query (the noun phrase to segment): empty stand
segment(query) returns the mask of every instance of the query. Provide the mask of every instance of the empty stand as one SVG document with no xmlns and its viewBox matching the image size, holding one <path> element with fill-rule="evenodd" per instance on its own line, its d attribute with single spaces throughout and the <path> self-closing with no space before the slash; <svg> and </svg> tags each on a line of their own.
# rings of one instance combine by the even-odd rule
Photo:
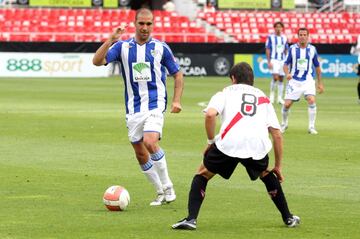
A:
<svg viewBox="0 0 360 239">
<path fill-rule="evenodd" d="M 357 35 L 360 35 L 360 13 L 350 13 L 346 12 L 340 13 L 309 13 L 287 12 L 282 12 L 264 11 L 260 12 L 248 11 L 233 11 L 219 11 L 214 13 L 208 12 L 200 12 L 198 16 L 203 20 L 232 36 L 239 42 L 252 43 L 264 43 L 268 34 L 274 31 L 273 24 L 278 21 L 282 21 L 285 25 L 285 33 L 290 41 L 293 42 L 297 40 L 297 29 L 301 27 L 307 27 L 310 32 L 311 42 L 316 43 L 355 43 Z"/>
<path fill-rule="evenodd" d="M 128 23 L 127 33 L 123 38 L 131 37 L 135 29 L 134 23 L 135 11 L 127 9 L 86 9 L 48 8 L 0 8 L 0 41 L 34 41 L 49 42 L 53 41 L 60 42 L 95 42 L 104 41 L 113 29 L 123 23 Z M 198 17 L 219 31 L 229 35 L 238 42 L 253 43 L 264 43 L 268 34 L 273 32 L 273 25 L 277 20 L 285 23 L 285 33 L 290 41 L 297 41 L 297 28 L 306 26 L 310 31 L 311 43 L 355 43 L 358 35 L 360 35 L 360 13 L 308 13 L 264 11 L 260 12 L 248 11 L 218 11 L 216 12 L 199 12 Z M 173 12 L 154 10 L 154 37 L 167 42 L 224 42 L 223 38 L 217 35 L 184 16 L 180 16 Z"/>
<path fill-rule="evenodd" d="M 123 38 L 132 36 L 135 29 L 133 21 L 135 15 L 135 11 L 126 9 L 72 9 L 58 8 L 54 9 L 50 8 L 8 8 L 4 9 L 0 8 L 0 41 L 30 41 L 49 42 L 53 41 L 62 42 L 95 42 L 104 41 L 113 30 L 116 27 L 124 23 L 128 24 L 127 33 Z M 175 12 L 154 11 L 154 37 L 169 42 L 220 42 L 223 40 L 210 33 L 206 32 L 204 28 L 197 25 L 194 21 L 190 21 L 187 17 L 179 16 Z"/>
</svg>

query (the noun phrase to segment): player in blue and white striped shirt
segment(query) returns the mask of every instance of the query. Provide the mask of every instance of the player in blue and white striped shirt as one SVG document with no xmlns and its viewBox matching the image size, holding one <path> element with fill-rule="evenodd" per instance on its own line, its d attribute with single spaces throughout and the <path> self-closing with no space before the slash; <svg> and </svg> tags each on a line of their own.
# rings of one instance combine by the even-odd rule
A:
<svg viewBox="0 0 360 239">
<path fill-rule="evenodd" d="M 319 93 L 323 93 L 324 87 L 321 78 L 321 68 L 318 59 L 318 55 L 315 46 L 308 43 L 309 33 L 308 28 L 300 28 L 298 31 L 299 44 L 295 44 L 290 47 L 289 53 L 284 65 L 284 69 L 288 82 L 285 97 L 285 102 L 282 109 L 282 133 L 288 128 L 288 118 L 289 110 L 293 103 L 294 102 L 299 101 L 303 94 L 308 103 L 309 126 L 308 131 L 311 134 L 316 134 L 318 133 L 315 128 L 316 112 L 317 112 L 315 94 L 316 96 L 316 91 L 315 82 L 313 78 L 313 69 L 315 68 L 317 79 L 317 87 Z"/>
<path fill-rule="evenodd" d="M 98 66 L 107 64 L 114 61 L 119 61 L 121 65 L 125 88 L 125 97 L 126 119 L 129 139 L 134 149 L 138 161 L 143 172 L 156 189 L 157 197 L 150 205 L 155 206 L 161 205 L 165 202 L 173 202 L 176 198 L 174 188 L 168 174 L 167 165 L 164 152 L 159 145 L 159 139 L 161 138 L 167 101 L 166 80 L 168 71 L 170 75 L 173 75 L 175 81 L 174 88 L 174 95 L 172 100 L 171 113 L 178 113 L 182 110 L 180 101 L 183 89 L 183 75 L 178 64 L 175 59 L 172 52 L 167 44 L 151 37 L 153 26 L 153 15 L 151 11 L 147 9 L 140 9 L 136 12 L 135 21 L 135 37 L 124 41 L 118 41 L 121 34 L 125 32 L 126 26 L 123 25 L 116 29 L 97 51 L 94 56 L 93 63 Z"/>
<path fill-rule="evenodd" d="M 265 44 L 266 50 L 266 55 L 269 68 L 273 76 L 270 85 L 270 102 L 273 103 L 274 101 L 276 84 L 278 87 L 278 92 L 277 103 L 283 104 L 284 102 L 282 98 L 283 96 L 283 82 L 284 74 L 283 67 L 286 56 L 288 49 L 287 37 L 284 35 L 282 33 L 284 26 L 282 22 L 275 22 L 274 25 L 275 33 L 269 35 L 267 39 Z"/>
</svg>

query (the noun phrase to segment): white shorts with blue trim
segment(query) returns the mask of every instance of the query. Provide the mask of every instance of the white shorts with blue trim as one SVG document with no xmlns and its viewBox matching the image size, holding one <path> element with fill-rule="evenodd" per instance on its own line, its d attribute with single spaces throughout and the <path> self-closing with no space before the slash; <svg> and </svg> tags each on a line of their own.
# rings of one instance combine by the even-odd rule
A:
<svg viewBox="0 0 360 239">
<path fill-rule="evenodd" d="M 309 79 L 304 81 L 299 81 L 294 79 L 290 79 L 292 80 L 289 80 L 287 85 L 286 87 L 286 91 L 284 99 L 286 99 L 296 101 L 300 100 L 300 98 L 303 94 L 306 98 L 307 95 L 316 95 L 315 81 L 313 79 Z"/>
<path fill-rule="evenodd" d="M 164 114 L 161 110 L 155 109 L 150 111 L 131 114 L 126 115 L 126 123 L 128 130 L 128 135 L 130 142 L 135 143 L 140 142 L 143 138 L 144 132 L 158 132 L 159 134 L 160 139 L 162 135 L 162 131 L 164 123 Z"/>
</svg>

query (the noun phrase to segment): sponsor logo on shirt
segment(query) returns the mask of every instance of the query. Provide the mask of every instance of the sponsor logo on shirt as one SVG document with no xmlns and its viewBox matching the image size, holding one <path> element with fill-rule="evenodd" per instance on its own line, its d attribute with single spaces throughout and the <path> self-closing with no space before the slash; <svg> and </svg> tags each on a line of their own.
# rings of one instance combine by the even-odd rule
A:
<svg viewBox="0 0 360 239">
<path fill-rule="evenodd" d="M 138 82 L 151 81 L 151 77 L 150 64 L 149 62 L 140 62 L 138 63 L 133 63 L 132 67 L 133 69 L 133 78 L 134 82 Z"/>
</svg>

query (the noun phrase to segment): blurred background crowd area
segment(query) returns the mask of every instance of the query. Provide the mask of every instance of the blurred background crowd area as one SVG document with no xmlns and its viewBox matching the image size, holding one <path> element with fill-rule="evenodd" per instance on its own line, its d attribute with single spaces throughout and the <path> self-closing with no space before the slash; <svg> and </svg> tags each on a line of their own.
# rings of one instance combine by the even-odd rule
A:
<svg viewBox="0 0 360 239">
<path fill-rule="evenodd" d="M 122 37 L 126 38 L 133 34 L 134 26 L 133 22 L 136 9 L 143 7 L 151 8 L 154 13 L 154 37 L 170 43 L 264 43 L 268 34 L 273 32 L 273 24 L 279 20 L 285 24 L 284 33 L 288 38 L 289 42 L 296 42 L 298 28 L 307 27 L 310 31 L 310 38 L 312 43 L 327 44 L 355 44 L 360 33 L 360 0 L 160 0 L 156 1 L 146 0 L 0 0 L 0 42 L 100 42 L 107 38 L 109 33 L 122 23 L 127 23 L 129 27 L 128 32 Z"/>
</svg>

